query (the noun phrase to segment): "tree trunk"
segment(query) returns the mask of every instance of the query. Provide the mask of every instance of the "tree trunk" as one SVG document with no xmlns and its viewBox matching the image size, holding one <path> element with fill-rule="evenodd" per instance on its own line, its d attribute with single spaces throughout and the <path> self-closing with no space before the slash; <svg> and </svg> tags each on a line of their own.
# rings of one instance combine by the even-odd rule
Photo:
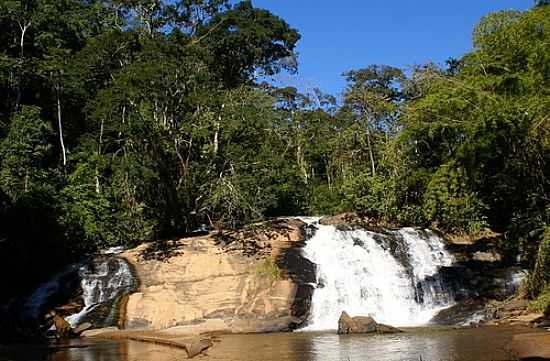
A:
<svg viewBox="0 0 550 361">
<path fill-rule="evenodd" d="M 213 142 L 214 146 L 214 154 L 217 154 L 219 149 L 219 135 L 222 118 L 221 112 L 223 112 L 225 105 L 226 104 L 222 104 L 220 114 L 218 118 L 218 122 L 216 124 L 216 130 L 215 130 Z"/>
<path fill-rule="evenodd" d="M 15 111 L 19 111 L 22 95 L 22 73 L 24 54 L 24 41 L 25 35 L 27 31 L 31 25 L 31 21 L 23 25 L 19 23 L 19 26 L 21 31 L 20 42 L 19 41 L 20 51 L 19 66 L 17 78 L 16 92 Z"/>
<path fill-rule="evenodd" d="M 372 176 L 375 176 L 376 174 L 375 162 L 374 157 L 373 151 L 371 143 L 370 132 L 369 124 L 367 122 L 366 129 L 366 133 L 367 143 L 369 154 L 371 164 Z"/>
<path fill-rule="evenodd" d="M 219 135 L 220 125 L 219 121 L 216 125 L 216 129 L 214 135 L 213 143 L 214 145 L 214 150 L 213 148 L 214 154 L 217 154 L 219 149 Z"/>
<path fill-rule="evenodd" d="M 66 155 L 66 151 L 63 138 L 62 120 L 61 115 L 61 107 L 59 91 L 59 87 L 56 87 L 57 105 L 58 128 L 59 132 L 59 137 L 63 160 L 63 166 L 66 166 L 67 160 Z"/>
<path fill-rule="evenodd" d="M 304 179 L 304 182 L 307 186 L 308 182 L 308 171 L 306 166 L 306 162 L 305 162 L 303 149 L 301 145 L 302 144 L 298 144 L 296 154 L 298 166 L 302 174 Z"/>
<path fill-rule="evenodd" d="M 98 143 L 98 150 L 97 154 L 98 158 L 97 160 L 98 162 L 102 151 L 103 134 L 104 130 L 104 120 L 102 119 L 100 126 L 100 131 Z M 99 195 L 101 191 L 100 187 L 99 172 L 96 162 L 95 172 L 96 188 L 96 193 Z"/>
</svg>

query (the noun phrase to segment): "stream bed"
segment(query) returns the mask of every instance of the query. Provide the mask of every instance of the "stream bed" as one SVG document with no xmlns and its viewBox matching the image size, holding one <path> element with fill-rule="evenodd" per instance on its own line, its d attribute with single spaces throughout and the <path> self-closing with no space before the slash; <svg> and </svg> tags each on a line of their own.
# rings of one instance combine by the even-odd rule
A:
<svg viewBox="0 0 550 361">
<path fill-rule="evenodd" d="M 196 360 L 289 361 L 360 361 L 364 360 L 383 361 L 502 361 L 514 360 L 509 348 L 513 335 L 521 333 L 533 333 L 534 329 L 522 328 L 487 327 L 459 330 L 435 327 L 406 329 L 403 334 L 374 336 L 364 335 L 337 335 L 333 332 L 307 332 L 237 335 L 223 335 L 206 354 L 196 356 Z M 132 341 L 104 341 L 83 339 L 74 341 L 70 344 L 76 347 L 54 352 L 46 352 L 42 349 L 28 345 L 17 347 L 0 348 L 0 361 L 42 360 L 49 361 L 177 361 L 187 359 L 185 351 L 169 347 Z"/>
</svg>

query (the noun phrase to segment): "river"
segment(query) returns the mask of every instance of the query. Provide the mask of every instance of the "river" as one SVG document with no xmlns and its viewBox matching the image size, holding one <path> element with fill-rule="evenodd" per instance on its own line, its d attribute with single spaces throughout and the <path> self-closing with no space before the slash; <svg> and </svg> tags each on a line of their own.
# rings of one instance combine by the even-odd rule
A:
<svg viewBox="0 0 550 361">
<path fill-rule="evenodd" d="M 362 335 L 337 335 L 332 332 L 307 332 L 237 335 L 223 335 L 205 355 L 196 356 L 197 360 L 287 361 L 361 361 L 365 360 L 382 361 L 501 361 L 514 359 L 509 350 L 510 343 L 514 334 L 533 332 L 533 329 L 521 328 L 486 327 L 482 328 L 457 330 L 448 328 L 432 327 L 408 329 L 403 334 L 374 336 Z M 47 354 L 37 347 L 25 346 L 0 349 L 0 360 L 5 361 L 126 361 L 176 361 L 187 359 L 185 351 L 164 346 L 132 341 L 89 341 L 84 339 L 73 341 L 72 346 L 78 347 Z"/>
</svg>

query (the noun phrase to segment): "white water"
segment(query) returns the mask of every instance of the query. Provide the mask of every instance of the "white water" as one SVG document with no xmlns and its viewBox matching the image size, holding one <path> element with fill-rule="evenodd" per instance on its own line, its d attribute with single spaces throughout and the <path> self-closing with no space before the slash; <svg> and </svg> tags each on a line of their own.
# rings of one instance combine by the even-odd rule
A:
<svg viewBox="0 0 550 361">
<path fill-rule="evenodd" d="M 304 247 L 304 256 L 317 265 L 317 286 L 312 297 L 312 306 L 309 324 L 304 330 L 327 330 L 336 329 L 341 311 L 345 311 L 352 316 L 360 315 L 372 317 L 378 322 L 399 326 L 413 326 L 425 324 L 440 310 L 450 306 L 452 297 L 446 292 L 443 284 L 436 275 L 440 267 L 452 265 L 454 259 L 445 249 L 440 239 L 432 232 L 420 232 L 410 228 L 395 231 L 381 240 L 382 235 L 362 230 L 340 231 L 333 226 L 318 225 L 315 219 L 303 219 L 318 229 Z M 390 251 L 390 243 L 394 246 L 394 254 L 400 255 L 399 261 Z"/>
<path fill-rule="evenodd" d="M 78 264 L 71 264 L 64 270 L 58 273 L 50 280 L 46 282 L 32 292 L 24 304 L 25 313 L 33 319 L 38 319 L 41 315 L 43 306 L 63 285 L 64 279 L 78 268 Z"/>
<path fill-rule="evenodd" d="M 98 260 L 80 267 L 79 272 L 81 279 L 81 285 L 83 292 L 84 307 L 80 312 L 67 317 L 66 320 L 74 327 L 78 326 L 91 311 L 99 305 L 114 300 L 126 291 L 132 287 L 134 280 L 128 263 L 120 258 L 113 257 L 102 260 Z M 114 254 L 118 251 L 113 249 L 104 254 Z M 112 315 L 107 315 L 108 318 Z"/>
</svg>

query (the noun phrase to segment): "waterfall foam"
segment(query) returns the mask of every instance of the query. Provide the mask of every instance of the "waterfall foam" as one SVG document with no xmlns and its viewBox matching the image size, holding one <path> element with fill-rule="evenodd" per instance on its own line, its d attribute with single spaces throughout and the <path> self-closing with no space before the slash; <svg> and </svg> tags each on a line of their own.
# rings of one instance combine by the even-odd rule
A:
<svg viewBox="0 0 550 361">
<path fill-rule="evenodd" d="M 79 326 L 94 309 L 100 305 L 116 301 L 120 297 L 130 292 L 134 285 L 134 279 L 129 264 L 121 258 L 105 256 L 96 258 L 93 262 L 87 263 L 81 266 L 79 270 L 79 275 L 81 278 L 81 287 L 83 291 L 84 308 L 80 312 L 67 317 L 66 320 L 74 327 Z M 116 317 L 116 308 L 111 306 L 103 322 L 105 326 L 113 325 Z M 107 255 L 113 254 L 113 252 L 108 252 Z"/>
<path fill-rule="evenodd" d="M 65 318 L 74 328 L 84 321 L 91 321 L 97 327 L 115 326 L 118 314 L 118 301 L 125 295 L 129 294 L 135 289 L 136 281 L 129 264 L 123 259 L 116 255 L 124 250 L 118 246 L 100 252 L 84 261 L 72 264 L 38 287 L 26 298 L 22 305 L 22 311 L 29 320 L 40 321 L 46 312 L 57 306 L 62 302 L 66 302 L 69 297 L 73 297 L 79 293 L 78 286 L 82 291 L 82 298 L 84 302 L 84 308 L 79 312 Z"/>
<path fill-rule="evenodd" d="M 437 273 L 441 266 L 450 266 L 453 262 L 453 258 L 445 249 L 441 239 L 432 232 L 408 228 L 382 233 L 375 233 L 363 230 L 339 230 L 333 226 L 317 224 L 316 219 L 303 219 L 316 229 L 303 250 L 304 256 L 317 265 L 317 286 L 314 292 L 309 324 L 304 330 L 327 330 L 336 329 L 340 313 L 345 310 L 352 315 L 369 315 L 379 322 L 386 323 L 397 326 L 414 326 L 428 323 L 438 311 L 451 305 L 452 298 Z"/>
</svg>

